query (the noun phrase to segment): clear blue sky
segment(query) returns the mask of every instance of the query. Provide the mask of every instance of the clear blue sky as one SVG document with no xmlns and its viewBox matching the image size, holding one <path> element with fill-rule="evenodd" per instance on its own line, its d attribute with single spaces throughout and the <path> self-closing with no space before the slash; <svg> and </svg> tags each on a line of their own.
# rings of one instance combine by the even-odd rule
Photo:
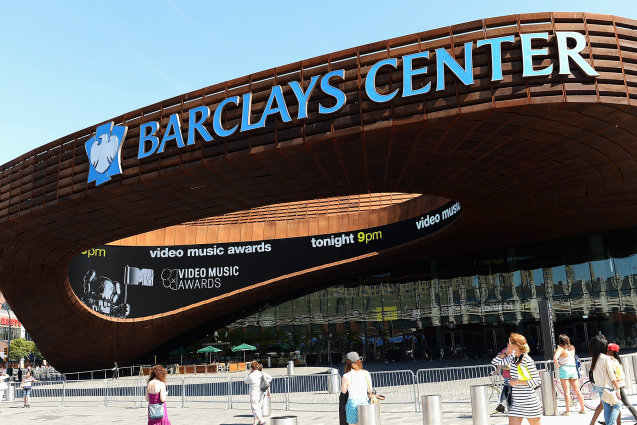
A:
<svg viewBox="0 0 637 425">
<path fill-rule="evenodd" d="M 342 49 L 421 31 L 483 18 L 518 13 L 552 11 L 580 11 L 609 14 L 637 19 L 637 0 L 592 1 L 588 0 L 477 1 L 473 0 L 413 1 L 233 1 L 229 2 L 161 0 L 149 1 L 27 1 L 1 0 L 0 26 L 0 164 L 58 138 L 131 110 L 193 90 L 265 69 Z"/>
</svg>

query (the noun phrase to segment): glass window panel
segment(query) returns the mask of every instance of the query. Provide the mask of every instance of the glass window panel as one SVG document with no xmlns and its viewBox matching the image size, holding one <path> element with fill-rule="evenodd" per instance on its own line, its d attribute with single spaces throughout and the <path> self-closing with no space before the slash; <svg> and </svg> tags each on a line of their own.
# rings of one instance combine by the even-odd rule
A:
<svg viewBox="0 0 637 425">
<path fill-rule="evenodd" d="M 593 292 L 597 292 L 609 290 L 608 283 L 613 284 L 608 280 L 615 277 L 614 269 L 614 265 L 611 259 L 602 259 L 604 260 L 591 261 L 592 287 Z"/>
</svg>

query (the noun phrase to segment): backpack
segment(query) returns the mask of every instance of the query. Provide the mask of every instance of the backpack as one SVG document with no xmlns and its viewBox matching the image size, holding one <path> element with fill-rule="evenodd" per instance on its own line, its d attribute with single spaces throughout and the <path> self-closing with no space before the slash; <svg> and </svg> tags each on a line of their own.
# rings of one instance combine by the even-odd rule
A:
<svg viewBox="0 0 637 425">
<path fill-rule="evenodd" d="M 270 382 L 266 379 L 264 374 L 262 373 L 261 379 L 260 382 L 260 390 L 263 392 L 267 392 L 270 387 Z"/>
<path fill-rule="evenodd" d="M 576 371 L 577 371 L 578 379 L 581 377 L 581 362 L 576 353 L 574 356 Z"/>
</svg>

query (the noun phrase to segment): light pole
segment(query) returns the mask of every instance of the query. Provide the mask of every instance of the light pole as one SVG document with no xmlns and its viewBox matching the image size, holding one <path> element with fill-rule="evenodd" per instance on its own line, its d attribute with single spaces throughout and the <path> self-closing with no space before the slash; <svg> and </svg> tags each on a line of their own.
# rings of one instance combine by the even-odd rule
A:
<svg viewBox="0 0 637 425">
<path fill-rule="evenodd" d="M 2 306 L 2 309 L 6 310 L 9 316 L 9 318 L 8 323 L 9 323 L 7 343 L 7 356 L 5 360 L 5 370 L 9 369 L 8 368 L 9 358 L 10 349 L 11 335 L 11 325 L 10 308 L 7 302 L 5 301 Z"/>
</svg>

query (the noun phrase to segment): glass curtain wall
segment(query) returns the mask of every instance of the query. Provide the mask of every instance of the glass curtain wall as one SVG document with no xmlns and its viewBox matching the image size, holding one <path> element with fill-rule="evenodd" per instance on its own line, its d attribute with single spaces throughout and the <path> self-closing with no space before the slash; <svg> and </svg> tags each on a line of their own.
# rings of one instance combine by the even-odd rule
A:
<svg viewBox="0 0 637 425">
<path fill-rule="evenodd" d="M 367 281 L 358 277 L 274 306 L 264 305 L 259 312 L 228 326 L 225 334 L 238 334 L 234 339 L 258 345 L 260 354 L 283 357 L 293 355 L 306 359 L 308 364 L 340 363 L 344 354 L 352 349 L 361 352 L 367 360 L 390 361 L 394 360 L 481 357 L 491 356 L 504 347 L 509 333 L 515 330 L 526 335 L 533 354 L 542 353 L 538 299 L 548 299 L 553 305 L 556 334 L 567 333 L 579 352 L 585 353 L 588 339 L 600 332 L 623 348 L 637 348 L 637 309 L 637 230 L 617 237 L 596 235 L 525 246 L 521 248 L 431 261 L 423 270 L 422 279 L 401 279 L 399 267 L 386 274 L 386 278 Z"/>
</svg>

